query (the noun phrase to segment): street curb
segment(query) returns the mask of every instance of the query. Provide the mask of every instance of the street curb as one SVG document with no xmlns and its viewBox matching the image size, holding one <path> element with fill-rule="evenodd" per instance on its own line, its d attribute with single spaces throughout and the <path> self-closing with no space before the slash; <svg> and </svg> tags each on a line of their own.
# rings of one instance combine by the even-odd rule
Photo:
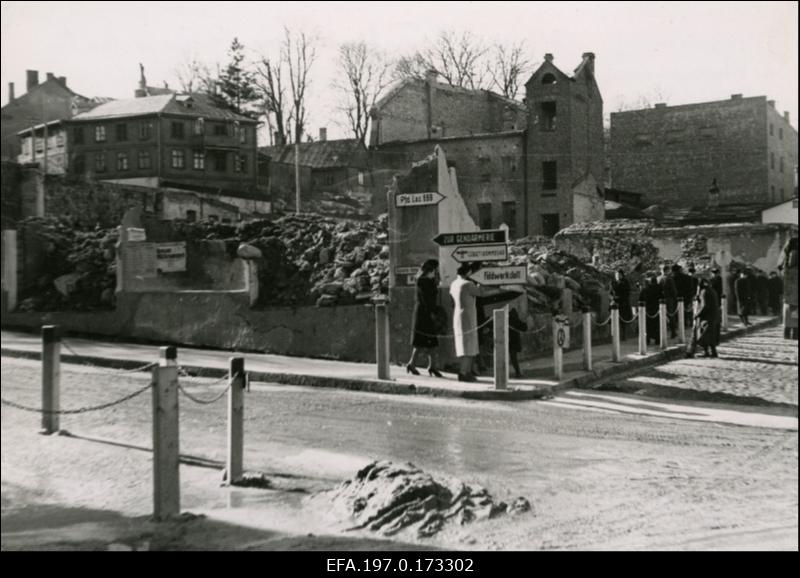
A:
<svg viewBox="0 0 800 578">
<path fill-rule="evenodd" d="M 509 389 L 505 390 L 461 390 L 409 383 L 399 383 L 394 381 L 351 378 L 342 378 L 303 374 L 255 371 L 248 371 L 249 378 L 253 381 L 278 383 L 284 385 L 329 388 L 398 395 L 420 395 L 490 401 L 524 401 L 541 399 L 553 396 L 552 388 L 547 386 L 540 389 L 530 390 Z M 134 360 L 123 360 L 93 356 L 78 356 L 70 354 L 61 354 L 61 361 L 65 363 L 87 364 L 101 368 L 124 370 L 143 368 L 144 362 Z M 194 377 L 223 378 L 229 373 L 227 369 L 187 365 L 181 365 L 181 368 Z M 41 353 L 37 351 L 16 350 L 7 348 L 0 348 L 0 356 L 37 360 L 41 359 Z"/>
</svg>

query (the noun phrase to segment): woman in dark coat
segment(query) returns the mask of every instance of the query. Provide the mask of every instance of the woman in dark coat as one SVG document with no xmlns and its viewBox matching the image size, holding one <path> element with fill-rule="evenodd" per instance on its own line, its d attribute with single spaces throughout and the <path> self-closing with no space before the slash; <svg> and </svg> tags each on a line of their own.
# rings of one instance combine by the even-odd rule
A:
<svg viewBox="0 0 800 578">
<path fill-rule="evenodd" d="M 721 315 L 719 299 L 708 280 L 700 279 L 698 289 L 698 307 L 694 319 L 693 336 L 688 353 L 689 357 L 693 357 L 698 346 L 703 348 L 705 357 L 719 357 L 716 348 L 719 343 L 720 327 L 720 319 Z"/>
<path fill-rule="evenodd" d="M 746 327 L 750 325 L 749 316 L 752 312 L 753 298 L 752 282 L 746 269 L 742 270 L 739 278 L 737 278 L 734 284 L 734 291 L 737 302 L 737 312 L 742 323 Z"/>
<path fill-rule="evenodd" d="M 417 354 L 420 350 L 427 354 L 429 360 L 428 371 L 430 376 L 443 377 L 437 368 L 437 360 L 436 349 L 438 345 L 438 335 L 443 330 L 440 317 L 442 310 L 438 303 L 438 275 L 439 265 L 437 260 L 429 259 L 423 263 L 417 278 L 416 293 L 413 322 L 413 331 L 411 344 L 413 348 L 410 360 L 406 367 L 407 373 L 420 375 L 415 366 Z"/>
<path fill-rule="evenodd" d="M 630 298 L 631 288 L 629 283 L 625 276 L 624 270 L 620 269 L 615 272 L 615 277 L 611 284 L 611 295 L 618 308 L 620 317 L 620 336 L 623 341 L 626 339 L 626 324 L 632 320 L 632 314 Z"/>
<path fill-rule="evenodd" d="M 660 301 L 663 295 L 662 290 L 655 275 L 650 275 L 647 280 L 646 284 L 640 295 L 640 300 L 645 302 L 646 320 L 646 330 L 647 344 L 652 339 L 654 343 L 658 343 L 660 326 L 658 317 Z"/>
</svg>

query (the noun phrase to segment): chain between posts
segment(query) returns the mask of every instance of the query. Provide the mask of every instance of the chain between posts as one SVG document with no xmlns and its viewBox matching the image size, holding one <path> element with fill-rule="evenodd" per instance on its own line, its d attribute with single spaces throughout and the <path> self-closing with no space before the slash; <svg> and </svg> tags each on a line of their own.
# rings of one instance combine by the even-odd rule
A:
<svg viewBox="0 0 800 578">
<path fill-rule="evenodd" d="M 130 369 L 112 369 L 97 365 L 87 361 L 81 361 L 80 365 L 106 371 L 102 372 L 109 375 L 119 374 L 141 372 L 151 369 L 158 364 L 153 362 Z M 77 357 L 82 358 L 86 358 L 87 356 L 77 353 L 66 341 L 61 340 L 61 344 L 68 352 Z"/>
<path fill-rule="evenodd" d="M 45 410 L 42 408 L 35 408 L 0 398 L 0 402 L 4 405 L 21 410 L 35 413 L 46 414 L 53 414 L 64 415 L 79 414 L 106 409 L 126 402 L 140 395 L 151 388 L 154 384 L 151 382 L 145 386 L 117 400 L 110 402 L 94 406 L 88 406 L 80 408 L 67 410 Z"/>
</svg>

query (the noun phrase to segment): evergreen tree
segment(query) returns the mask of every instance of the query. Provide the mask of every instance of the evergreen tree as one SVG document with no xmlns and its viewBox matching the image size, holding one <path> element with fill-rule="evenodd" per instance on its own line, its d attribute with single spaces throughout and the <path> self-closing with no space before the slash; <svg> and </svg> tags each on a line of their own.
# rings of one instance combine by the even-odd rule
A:
<svg viewBox="0 0 800 578">
<path fill-rule="evenodd" d="M 258 99 L 257 87 L 254 72 L 245 68 L 244 59 L 245 61 L 244 45 L 239 42 L 238 38 L 234 38 L 228 53 L 230 57 L 230 61 L 226 68 L 219 73 L 217 99 L 219 104 L 239 114 L 253 118 L 258 118 L 258 112 L 253 109 L 253 105 Z"/>
</svg>

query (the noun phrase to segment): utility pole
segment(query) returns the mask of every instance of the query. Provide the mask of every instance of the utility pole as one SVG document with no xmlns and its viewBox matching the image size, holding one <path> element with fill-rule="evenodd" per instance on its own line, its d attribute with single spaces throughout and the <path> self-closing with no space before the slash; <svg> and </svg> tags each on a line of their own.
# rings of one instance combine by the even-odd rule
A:
<svg viewBox="0 0 800 578">
<path fill-rule="evenodd" d="M 300 182 L 299 159 L 299 144 L 296 137 L 295 139 L 294 147 L 295 173 L 296 203 L 296 212 L 299 213 L 301 212 L 301 201 Z"/>
</svg>

